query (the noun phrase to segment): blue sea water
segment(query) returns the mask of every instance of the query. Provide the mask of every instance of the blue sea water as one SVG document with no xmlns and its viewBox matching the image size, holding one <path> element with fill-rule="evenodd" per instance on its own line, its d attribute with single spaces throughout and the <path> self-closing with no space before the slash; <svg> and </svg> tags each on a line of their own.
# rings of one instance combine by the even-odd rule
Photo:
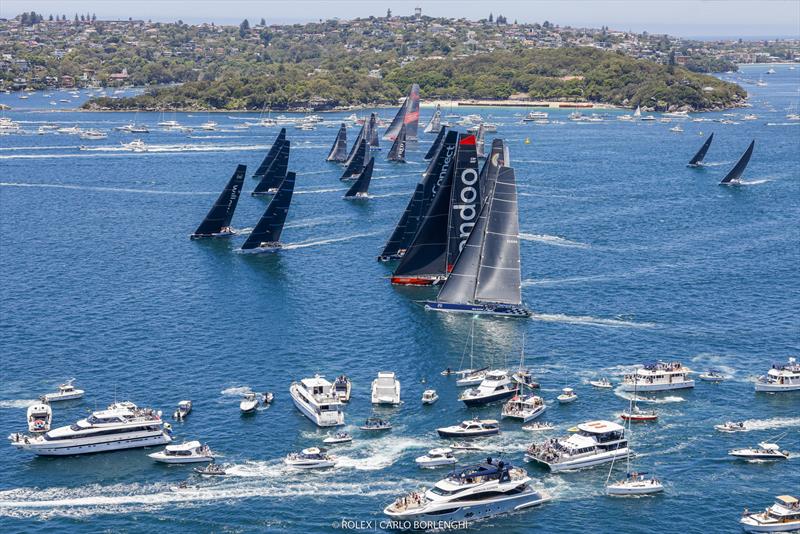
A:
<svg viewBox="0 0 800 534">
<path fill-rule="evenodd" d="M 746 83 L 753 109 L 734 111 L 738 124 L 681 121 L 684 133 L 670 132 L 671 124 L 616 121 L 583 124 L 567 121 L 568 110 L 550 111 L 563 124 L 521 124 L 522 109 L 457 109 L 457 114 L 481 113 L 508 143 L 519 183 L 524 301 L 535 311 L 532 320 L 500 320 L 429 313 L 414 301 L 436 295 L 431 289 L 391 287 L 386 278 L 391 268 L 374 260 L 400 215 L 424 167 L 422 156 L 434 137 L 426 134 L 409 149 L 409 164 L 389 164 L 379 151 L 368 203 L 344 202 L 339 166 L 323 162 L 337 129 L 287 130 L 297 187 L 279 254 L 255 256 L 236 253 L 243 238 L 205 243 L 187 239 L 239 162 L 254 170 L 278 128 L 235 129 L 249 114 L 213 114 L 221 131 L 183 134 L 154 131 L 141 137 L 151 148 L 145 154 L 118 150 L 137 136 L 112 131 L 103 142 L 35 132 L 44 123 L 107 129 L 135 120 L 155 126 L 159 114 L 52 112 L 45 96 L 0 95 L 0 102 L 32 109 L 5 112 L 29 133 L 0 137 L 0 359 L 0 430 L 6 434 L 25 429 L 25 408 L 35 398 L 71 376 L 87 393 L 84 401 L 54 407 L 54 426 L 66 425 L 117 398 L 171 412 L 180 399 L 191 398 L 195 407 L 187 422 L 174 424 L 177 439 L 200 439 L 222 454 L 233 475 L 215 480 L 195 480 L 187 467 L 157 465 L 140 450 L 67 458 L 37 458 L 4 445 L 0 459 L 0 529 L 4 532 L 153 532 L 341 532 L 340 520 L 379 522 L 382 508 L 398 495 L 437 481 L 445 472 L 417 470 L 413 458 L 442 443 L 434 429 L 474 416 L 499 417 L 499 405 L 469 410 L 458 402 L 454 380 L 438 374 L 444 367 L 460 368 L 471 325 L 475 328 L 475 365 L 517 367 L 524 335 L 526 363 L 534 366 L 555 432 L 537 436 L 503 420 L 501 436 L 488 439 L 489 454 L 522 465 L 526 446 L 590 419 L 614 419 L 629 404 L 623 393 L 593 389 L 587 381 L 604 375 L 616 380 L 632 365 L 658 359 L 679 359 L 695 370 L 722 369 L 732 380 L 656 396 L 659 423 L 633 427 L 636 468 L 657 474 L 667 485 L 663 496 L 616 500 L 603 494 L 609 466 L 556 475 L 530 464 L 524 466 L 553 501 L 539 508 L 473 525 L 480 532 L 736 532 L 741 509 L 768 506 L 775 495 L 800 492 L 800 394 L 754 394 L 752 378 L 800 351 L 800 124 L 784 116 L 800 104 L 800 71 L 781 66 L 765 88 Z M 316 428 L 293 407 L 287 391 L 291 381 L 316 374 L 349 374 L 355 386 L 345 417 L 357 440 L 335 450 L 341 465 L 325 472 L 291 472 L 280 461 L 289 452 L 319 444 L 327 432 Z M 777 437 L 793 456 L 783 463 L 746 463 L 729 459 L 727 450 Z M 370 383 L 380 369 L 398 373 L 404 405 L 374 411 L 369 402 Z M 251 417 L 239 416 L 238 399 L 245 389 L 276 392 L 275 404 Z M 753 138 L 757 146 L 741 187 L 716 185 Z M 253 227 L 266 203 L 245 194 L 234 218 L 236 228 Z M 379 437 L 365 437 L 354 427 L 373 412 L 394 422 L 394 430 Z M 710 133 L 716 134 L 703 169 L 686 169 L 686 162 Z M 722 435 L 712 425 L 730 420 L 747 420 L 748 432 Z M 575 387 L 580 400 L 562 407 L 554 399 L 564 386 Z M 442 400 L 428 408 L 419 403 L 423 389 L 436 388 Z M 176 114 L 182 125 L 197 125 L 209 119 L 207 114 Z M 747 67 L 732 80 L 756 80 L 767 68 Z M 169 487 L 189 478 L 199 488 L 175 493 Z M 464 462 L 481 460 L 487 453 L 461 455 Z M 366 531 L 382 531 L 377 523 L 364 523 Z M 739 120 L 751 111 L 759 120 Z M 333 122 L 346 114 L 325 114 Z"/>
</svg>

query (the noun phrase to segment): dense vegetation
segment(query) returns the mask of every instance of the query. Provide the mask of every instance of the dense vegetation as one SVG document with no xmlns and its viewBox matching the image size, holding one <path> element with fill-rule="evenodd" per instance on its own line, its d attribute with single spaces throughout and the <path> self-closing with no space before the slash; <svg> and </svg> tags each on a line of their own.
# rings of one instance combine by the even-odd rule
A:
<svg viewBox="0 0 800 534">
<path fill-rule="evenodd" d="M 189 82 L 178 86 L 155 88 L 138 97 L 122 99 L 101 98 L 90 101 L 86 107 L 116 109 L 263 109 L 266 105 L 276 109 L 307 106 L 322 109 L 346 105 L 391 104 L 404 95 L 411 83 L 420 84 L 423 99 L 507 99 L 512 96 L 532 99 L 581 101 L 661 109 L 685 107 L 696 111 L 734 106 L 747 95 L 739 86 L 676 66 L 658 64 L 592 48 L 561 48 L 494 52 L 459 58 L 419 60 L 385 69 L 384 79 L 367 77 L 369 62 L 353 57 L 325 61 L 322 68 L 310 74 L 302 63 L 259 64 L 257 68 L 242 65 L 237 72 L 229 68 L 218 79 Z"/>
</svg>

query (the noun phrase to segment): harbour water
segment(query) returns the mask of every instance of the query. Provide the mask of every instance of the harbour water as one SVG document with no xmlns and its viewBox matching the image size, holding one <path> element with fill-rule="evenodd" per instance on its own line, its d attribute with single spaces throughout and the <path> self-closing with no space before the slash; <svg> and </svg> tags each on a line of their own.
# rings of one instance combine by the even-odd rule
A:
<svg viewBox="0 0 800 534">
<path fill-rule="evenodd" d="M 409 148 L 407 164 L 388 164 L 378 151 L 369 202 L 344 202 L 340 166 L 323 161 L 337 129 L 287 130 L 297 185 L 279 254 L 245 255 L 235 251 L 243 238 L 201 242 L 188 239 L 239 162 L 249 165 L 245 192 L 255 185 L 250 177 L 279 128 L 233 128 L 258 114 L 213 114 L 219 131 L 183 134 L 158 131 L 159 114 L 52 112 L 48 109 L 4 112 L 28 133 L 0 137 L 0 212 L 1 334 L 0 431 L 24 431 L 27 405 L 71 376 L 87 393 L 84 401 L 54 406 L 54 426 L 66 425 L 118 398 L 171 412 L 181 399 L 193 399 L 195 409 L 185 422 L 173 424 L 177 440 L 200 439 L 222 454 L 230 476 L 195 480 L 187 467 L 157 465 L 141 450 L 65 458 L 36 458 L 7 446 L 0 456 L 0 531 L 174 532 L 341 532 L 341 520 L 364 521 L 367 529 L 380 532 L 381 509 L 400 494 L 436 482 L 445 472 L 418 469 L 412 459 L 443 443 L 434 429 L 476 416 L 499 418 L 500 405 L 468 410 L 458 400 L 454 379 L 440 376 L 441 369 L 460 367 L 472 322 L 475 327 L 475 365 L 517 366 L 524 334 L 526 362 L 534 368 L 549 408 L 540 420 L 556 424 L 554 432 L 532 433 L 504 420 L 501 435 L 485 441 L 490 451 L 460 456 L 463 463 L 490 455 L 520 464 L 530 441 L 564 434 L 574 424 L 591 419 L 614 419 L 628 406 L 627 393 L 593 389 L 587 381 L 604 375 L 617 381 L 631 365 L 659 359 L 678 359 L 697 372 L 716 367 L 732 377 L 730 381 L 655 396 L 659 423 L 634 427 L 632 446 L 638 452 L 637 467 L 663 478 L 667 490 L 659 497 L 614 500 L 603 493 L 608 467 L 554 475 L 528 464 L 536 486 L 555 498 L 543 507 L 477 524 L 479 532 L 651 532 L 735 532 L 741 509 L 766 507 L 776 495 L 800 489 L 800 395 L 754 394 L 752 379 L 800 350 L 800 122 L 785 119 L 800 103 L 800 71 L 781 66 L 764 87 L 747 84 L 753 108 L 732 111 L 736 124 L 682 121 L 683 133 L 670 132 L 673 123 L 614 121 L 579 123 L 566 120 L 570 110 L 551 110 L 550 117 L 563 124 L 521 124 L 522 109 L 458 109 L 498 124 L 498 134 L 508 143 L 519 186 L 524 301 L 535 311 L 531 320 L 502 320 L 430 313 L 414 301 L 435 296 L 433 289 L 391 287 L 388 266 L 375 260 L 425 166 L 421 158 L 434 136 L 425 134 Z M 287 391 L 292 381 L 315 374 L 351 376 L 354 392 L 345 417 L 355 442 L 335 449 L 340 465 L 324 472 L 292 472 L 280 461 L 289 452 L 320 444 L 327 431 L 318 430 L 293 407 Z M 134 120 L 151 125 L 151 133 L 138 136 L 116 132 L 97 142 L 35 131 L 44 123 L 108 130 Z M 744 463 L 727 457 L 726 452 L 784 434 L 779 443 L 794 453 L 786 463 Z M 403 406 L 373 410 L 369 402 L 370 383 L 380 370 L 394 370 L 402 384 Z M 741 187 L 722 187 L 717 184 L 753 138 L 757 146 Z M 275 392 L 275 404 L 250 417 L 239 416 L 238 399 L 247 389 Z M 233 223 L 236 228 L 252 228 L 265 206 L 264 199 L 242 196 Z M 394 422 L 393 431 L 371 438 L 355 428 L 373 412 Z M 685 163 L 712 131 L 716 135 L 702 169 L 687 169 Z M 712 425 L 730 420 L 746 420 L 747 432 L 721 435 Z M 564 386 L 575 387 L 579 400 L 560 407 L 554 399 Z M 181 125 L 198 125 L 210 119 L 207 114 L 175 114 Z M 754 65 L 727 79 L 757 79 L 766 68 Z M 137 136 L 150 147 L 141 154 L 119 149 Z M 434 387 L 442 398 L 432 406 L 421 406 L 421 393 Z M 188 478 L 199 487 L 177 492 L 169 488 Z M 0 102 L 17 106 L 16 95 L 0 95 Z M 722 112 L 697 115 L 718 120 Z M 325 114 L 330 121 L 348 114 Z"/>
</svg>

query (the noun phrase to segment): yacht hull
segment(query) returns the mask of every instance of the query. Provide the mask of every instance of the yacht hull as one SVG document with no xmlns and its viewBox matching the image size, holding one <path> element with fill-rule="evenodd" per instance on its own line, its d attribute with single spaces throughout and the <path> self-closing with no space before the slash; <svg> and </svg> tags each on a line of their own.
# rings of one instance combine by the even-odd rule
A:
<svg viewBox="0 0 800 534">
<path fill-rule="evenodd" d="M 531 312 L 528 310 L 519 306 L 496 304 L 491 305 L 487 304 L 464 304 L 446 303 L 435 301 L 425 301 L 424 305 L 426 310 L 441 312 L 458 313 L 464 313 L 478 315 L 488 315 L 504 317 L 523 318 L 531 317 Z"/>
<path fill-rule="evenodd" d="M 164 445 L 169 443 L 173 440 L 165 433 L 161 431 L 158 435 L 132 436 L 129 438 L 116 440 L 111 442 L 103 442 L 68 445 L 50 445 L 54 442 L 34 443 L 12 443 L 18 448 L 32 452 L 38 455 L 47 456 L 65 456 L 96 453 L 127 449 Z"/>
<path fill-rule="evenodd" d="M 659 484 L 646 483 L 628 484 L 623 483 L 621 484 L 612 484 L 607 487 L 607 494 L 611 496 L 635 496 L 653 494 L 663 492 L 663 485 Z"/>
<path fill-rule="evenodd" d="M 628 454 L 628 448 L 621 448 L 616 450 L 597 455 L 552 463 L 527 454 L 525 456 L 526 461 L 536 462 L 545 465 L 553 472 L 569 471 L 593 467 L 599 465 L 614 461 L 617 458 L 625 458 Z"/>
<path fill-rule="evenodd" d="M 800 391 L 800 384 L 796 384 L 784 385 L 756 382 L 755 387 L 755 391 L 760 392 L 777 392 L 796 391 Z"/>
<path fill-rule="evenodd" d="M 518 392 L 514 389 L 480 397 L 464 398 L 459 399 L 468 407 L 475 407 L 503 401 L 511 398 Z"/>
<path fill-rule="evenodd" d="M 344 424 L 343 416 L 334 420 L 324 420 L 318 416 L 318 414 L 311 408 L 308 405 L 296 390 L 296 386 L 294 384 L 290 389 L 290 395 L 297 409 L 306 417 L 320 427 L 328 427 L 339 426 Z"/>
<path fill-rule="evenodd" d="M 621 386 L 621 391 L 628 392 L 650 392 L 665 391 L 694 388 L 695 384 L 694 380 L 689 380 L 675 383 L 654 383 L 656 384 L 638 382 L 635 384 L 628 382 L 624 382 Z"/>
<path fill-rule="evenodd" d="M 796 521 L 789 523 L 767 522 L 763 522 L 753 518 L 752 516 L 745 516 L 740 522 L 744 531 L 752 533 L 765 533 L 788 532 L 795 532 L 800 530 L 800 521 Z"/>
</svg>

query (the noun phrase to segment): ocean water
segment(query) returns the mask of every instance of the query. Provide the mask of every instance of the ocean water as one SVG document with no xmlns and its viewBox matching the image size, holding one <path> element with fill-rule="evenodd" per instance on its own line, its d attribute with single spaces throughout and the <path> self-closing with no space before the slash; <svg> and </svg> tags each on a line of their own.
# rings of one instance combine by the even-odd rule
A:
<svg viewBox="0 0 800 534">
<path fill-rule="evenodd" d="M 25 430 L 25 406 L 69 377 L 87 392 L 84 401 L 54 406 L 54 427 L 68 424 L 117 398 L 172 412 L 179 399 L 192 398 L 195 409 L 186 422 L 174 424 L 176 438 L 206 441 L 231 468 L 229 477 L 199 481 L 189 467 L 156 465 L 143 449 L 70 458 L 37 458 L 6 445 L 0 455 L 0 529 L 4 532 L 155 532 L 342 532 L 337 521 L 381 521 L 383 507 L 400 494 L 436 482 L 445 472 L 417 469 L 413 458 L 442 443 L 434 429 L 476 416 L 499 418 L 500 405 L 468 410 L 458 400 L 454 379 L 440 376 L 441 369 L 461 366 L 472 324 L 475 332 L 475 365 L 517 367 L 524 335 L 526 364 L 534 366 L 555 432 L 536 435 L 503 420 L 502 435 L 486 440 L 489 452 L 460 455 L 463 464 L 492 455 L 522 466 L 525 447 L 588 419 L 614 419 L 629 403 L 624 394 L 591 388 L 587 381 L 604 375 L 617 381 L 629 366 L 657 359 L 679 359 L 694 370 L 722 369 L 731 380 L 655 396 L 660 422 L 632 429 L 637 469 L 656 473 L 667 485 L 663 496 L 617 500 L 603 495 L 608 466 L 555 476 L 532 464 L 523 465 L 553 500 L 542 507 L 473 525 L 479 532 L 736 532 L 741 509 L 767 507 L 775 495 L 800 491 L 800 394 L 754 394 L 752 379 L 800 350 L 800 121 L 786 121 L 787 110 L 800 108 L 800 72 L 781 65 L 763 88 L 745 82 L 753 109 L 733 111 L 739 124 L 681 122 L 684 133 L 669 132 L 676 123 L 570 123 L 567 110 L 550 111 L 563 124 L 521 124 L 525 109 L 456 109 L 485 116 L 508 143 L 519 183 L 524 301 L 535 311 L 531 320 L 503 320 L 430 313 L 414 301 L 435 296 L 432 289 L 391 287 L 386 278 L 391 267 L 374 261 L 425 167 L 421 158 L 434 136 L 423 134 L 404 165 L 385 162 L 388 146 L 378 153 L 369 202 L 345 202 L 340 166 L 323 161 L 337 129 L 287 130 L 297 185 L 279 254 L 254 256 L 236 253 L 243 237 L 210 242 L 187 239 L 239 162 L 254 170 L 279 129 L 234 129 L 252 114 L 212 114 L 221 131 L 183 134 L 156 131 L 157 114 L 51 112 L 48 97 L 0 95 L 0 102 L 31 108 L 4 113 L 32 133 L 0 137 L 0 432 Z M 325 435 L 294 409 L 287 390 L 292 381 L 315 374 L 351 376 L 354 394 L 345 416 L 356 441 L 335 449 L 341 465 L 325 472 L 292 472 L 280 462 L 288 452 L 319 444 Z M 83 141 L 74 136 L 34 133 L 42 123 L 108 129 L 135 120 L 153 125 L 152 133 L 138 136 L 111 131 L 106 141 Z M 794 452 L 786 463 L 748 463 L 732 460 L 726 452 L 770 438 Z M 370 383 L 380 369 L 398 373 L 404 405 L 374 411 L 369 402 Z M 246 389 L 275 392 L 275 404 L 251 417 L 239 416 L 238 399 Z M 741 187 L 716 185 L 754 138 L 757 146 Z M 253 227 L 266 201 L 244 195 L 233 220 L 237 228 Z M 391 419 L 395 429 L 381 436 L 363 436 L 355 427 L 373 413 Z M 685 168 L 686 162 L 712 131 L 716 136 L 702 169 Z M 748 432 L 720 435 L 712 426 L 730 420 L 747 420 Z M 554 399 L 564 386 L 575 387 L 579 401 L 560 407 Z M 148 153 L 130 153 L 118 148 L 139 136 L 151 147 Z M 430 408 L 420 405 L 422 390 L 433 387 L 442 399 Z M 209 119 L 207 114 L 176 114 L 182 125 L 197 125 Z M 757 80 L 766 67 L 746 67 L 734 80 Z M 199 487 L 176 493 L 169 487 L 188 479 Z M 749 111 L 759 120 L 740 120 Z M 346 114 L 325 114 L 333 122 Z"/>
</svg>

